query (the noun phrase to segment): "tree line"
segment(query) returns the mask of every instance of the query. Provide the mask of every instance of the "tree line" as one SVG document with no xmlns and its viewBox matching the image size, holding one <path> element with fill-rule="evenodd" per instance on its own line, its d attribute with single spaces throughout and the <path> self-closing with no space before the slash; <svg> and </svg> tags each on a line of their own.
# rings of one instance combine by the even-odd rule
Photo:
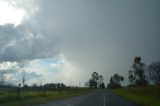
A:
<svg viewBox="0 0 160 106">
<path fill-rule="evenodd" d="M 152 85 L 156 86 L 160 86 L 160 61 L 151 63 L 152 64 L 147 65 L 146 66 L 144 62 L 142 62 L 142 58 L 139 56 L 135 56 L 133 60 L 133 65 L 132 63 L 131 68 L 128 72 L 128 78 L 129 82 L 128 87 L 144 86 L 148 86 Z M 98 74 L 97 72 L 93 72 L 91 75 L 91 77 L 88 82 L 87 81 L 85 85 L 90 87 L 91 88 L 105 88 L 105 85 L 103 81 L 103 76 Z M 123 76 L 118 74 L 119 73 L 115 73 L 114 75 L 110 77 L 110 80 L 108 85 L 106 86 L 109 88 L 117 88 L 122 87 L 121 82 L 124 81 L 124 77 Z"/>
<path fill-rule="evenodd" d="M 133 61 L 133 63 L 131 67 L 131 70 L 129 70 L 128 75 L 129 82 L 129 86 L 144 86 L 153 85 L 157 86 L 160 85 L 160 61 L 151 63 L 152 64 L 147 65 L 146 66 L 144 62 L 143 64 L 141 57 L 137 56 L 139 57 L 135 57 Z"/>
<path fill-rule="evenodd" d="M 160 61 L 151 63 L 152 64 L 147 65 L 146 66 L 144 62 L 142 62 L 142 58 L 139 56 L 135 56 L 133 60 L 133 63 L 130 68 L 131 68 L 128 72 L 129 87 L 136 86 L 145 86 L 152 85 L 159 86 L 160 84 Z M 88 82 L 85 83 L 85 85 L 90 87 L 91 88 L 105 88 L 105 85 L 103 81 L 104 81 L 103 76 L 98 74 L 97 72 L 93 72 L 91 75 L 91 77 Z M 115 73 L 114 75 L 110 77 L 110 81 L 108 85 L 106 86 L 109 88 L 114 88 L 121 87 L 121 82 L 124 81 L 124 77 L 123 76 L 118 74 L 119 73 Z M 5 78 L 6 74 L 4 70 L 1 70 L 0 73 L 0 87 L 5 85 Z M 22 75 L 22 81 L 23 87 L 28 86 L 25 83 L 26 79 L 26 75 L 25 71 Z M 56 85 L 52 83 L 51 85 L 54 86 Z"/>
</svg>

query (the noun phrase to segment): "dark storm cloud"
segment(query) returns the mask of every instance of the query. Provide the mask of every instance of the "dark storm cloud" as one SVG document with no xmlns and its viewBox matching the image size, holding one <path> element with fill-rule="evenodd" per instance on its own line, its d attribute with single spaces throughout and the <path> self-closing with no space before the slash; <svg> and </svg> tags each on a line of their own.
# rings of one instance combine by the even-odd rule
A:
<svg viewBox="0 0 160 106">
<path fill-rule="evenodd" d="M 52 23 L 47 23 L 48 26 L 56 26 L 54 30 L 57 34 L 58 38 L 61 39 L 61 43 L 59 45 L 59 50 L 67 59 L 75 64 L 81 68 L 84 74 L 88 74 L 94 71 L 98 71 L 99 73 L 103 73 L 103 75 L 107 75 L 108 79 L 111 74 L 118 73 L 122 74 L 127 76 L 127 72 L 131 65 L 133 60 L 132 60 L 134 56 L 141 56 L 145 63 L 149 63 L 152 61 L 160 59 L 160 50 L 159 46 L 160 34 L 160 20 L 159 6 L 160 2 L 156 0 L 152 1 L 147 0 L 137 1 L 139 0 L 131 1 L 124 0 L 122 1 L 106 1 L 47 1 L 42 1 L 40 8 L 42 11 L 38 14 L 48 21 Z"/>
<path fill-rule="evenodd" d="M 99 1 L 93 0 L 88 0 L 76 1 L 74 0 L 66 1 L 40 0 L 38 3 L 39 9 L 30 19 L 25 21 L 22 26 L 23 31 L 20 27 L 14 28 L 10 27 L 0 31 L 4 33 L 0 39 L 3 40 L 2 48 L 0 52 L 0 57 L 1 61 L 18 61 L 28 59 L 47 58 L 57 56 L 54 54 L 63 54 L 68 61 L 75 64 L 77 68 L 80 68 L 83 74 L 83 79 L 88 79 L 91 72 L 96 71 L 103 74 L 108 79 L 112 74 L 117 73 L 122 74 L 126 76 L 130 65 L 132 64 L 132 60 L 134 56 L 141 56 L 146 63 L 150 63 L 151 61 L 155 61 L 160 59 L 160 41 L 159 43 L 160 37 L 160 6 L 159 8 L 160 2 L 157 0 L 136 0 L 132 1 L 124 0 L 118 1 L 120 0 L 103 0 Z M 5 35 L 9 35 L 12 31 L 12 36 L 4 37 Z M 34 36 L 26 38 L 30 33 Z M 9 45 L 7 44 L 12 43 Z"/>
</svg>

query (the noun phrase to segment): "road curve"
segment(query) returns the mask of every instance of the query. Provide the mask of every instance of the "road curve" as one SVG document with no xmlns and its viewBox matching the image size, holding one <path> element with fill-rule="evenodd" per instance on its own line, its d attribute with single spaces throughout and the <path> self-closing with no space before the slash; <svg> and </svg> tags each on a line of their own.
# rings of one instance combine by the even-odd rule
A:
<svg viewBox="0 0 160 106">
<path fill-rule="evenodd" d="M 116 95 L 109 90 L 105 89 L 101 89 L 100 91 L 100 89 L 95 91 L 84 95 L 73 97 L 67 99 L 55 101 L 39 105 L 37 106 L 137 106 L 137 105 L 126 100 Z"/>
</svg>

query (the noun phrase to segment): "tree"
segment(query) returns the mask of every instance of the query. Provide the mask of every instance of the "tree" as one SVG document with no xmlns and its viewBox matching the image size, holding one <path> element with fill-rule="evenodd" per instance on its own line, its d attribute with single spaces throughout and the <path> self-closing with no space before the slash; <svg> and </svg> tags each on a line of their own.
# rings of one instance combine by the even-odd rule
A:
<svg viewBox="0 0 160 106">
<path fill-rule="evenodd" d="M 22 79 L 23 87 L 24 87 L 26 79 L 26 72 L 24 70 L 22 73 Z"/>
<path fill-rule="evenodd" d="M 94 88 L 92 87 L 97 88 L 97 81 L 99 80 L 99 76 L 97 72 L 93 72 L 91 75 L 91 79 L 89 80 L 90 86 L 90 88 Z"/>
<path fill-rule="evenodd" d="M 124 81 L 124 77 L 120 75 L 116 74 L 114 74 L 110 79 L 110 83 L 108 84 L 108 88 L 116 88 L 121 87 L 121 83 L 119 82 Z"/>
<path fill-rule="evenodd" d="M 89 82 L 89 87 L 92 88 L 97 88 L 97 82 L 93 81 L 95 80 L 90 79 Z"/>
<path fill-rule="evenodd" d="M 114 83 L 113 78 L 112 76 L 110 79 L 110 83 Z"/>
<path fill-rule="evenodd" d="M 96 72 L 94 72 L 91 74 L 91 78 L 90 78 L 88 83 L 85 83 L 86 87 L 88 84 L 90 88 L 95 88 L 100 87 L 101 88 L 105 88 L 105 86 L 103 82 L 103 80 L 104 80 L 102 75 L 100 75 Z"/>
<path fill-rule="evenodd" d="M 18 92 L 18 99 L 20 97 L 21 85 L 19 82 L 18 90 L 17 94 Z"/>
<path fill-rule="evenodd" d="M 136 85 L 144 85 L 144 87 L 147 83 L 146 78 L 145 80 L 144 68 L 145 64 L 141 62 L 141 57 L 137 56 L 139 57 L 135 57 L 133 63 L 132 67 L 134 71 L 135 77 L 136 75 L 135 79 L 136 77 L 136 82 L 135 80 Z"/>
<path fill-rule="evenodd" d="M 5 70 L 1 70 L 0 73 L 0 86 L 4 85 L 5 81 L 5 77 L 6 73 Z"/>
<path fill-rule="evenodd" d="M 89 82 L 85 82 L 84 86 L 87 87 L 89 87 L 90 86 Z"/>
<path fill-rule="evenodd" d="M 128 77 L 130 85 L 134 85 L 135 77 L 133 73 L 133 71 L 129 70 L 128 74 L 130 75 Z"/>
<path fill-rule="evenodd" d="M 114 82 L 120 85 L 120 81 L 123 81 L 124 79 L 124 77 L 117 74 L 114 74 L 113 79 Z"/>
<path fill-rule="evenodd" d="M 149 78 L 153 81 L 154 81 L 155 86 L 156 85 L 160 85 L 160 60 L 159 62 L 155 62 L 149 65 L 149 71 L 148 75 L 149 73 Z"/>
<path fill-rule="evenodd" d="M 93 72 L 92 75 L 92 80 L 96 82 L 98 81 L 99 77 L 97 72 Z"/>
<path fill-rule="evenodd" d="M 105 88 L 105 86 L 103 82 L 103 80 L 104 80 L 102 75 L 99 75 L 99 87 L 101 88 Z"/>
<path fill-rule="evenodd" d="M 99 75 L 99 79 L 98 77 L 100 85 L 102 82 L 103 84 L 103 80 L 104 80 L 102 75 Z"/>
<path fill-rule="evenodd" d="M 103 82 L 100 84 L 100 88 L 105 88 L 105 84 Z"/>
<path fill-rule="evenodd" d="M 61 83 L 57 83 L 57 86 L 56 84 L 58 91 L 58 93 L 61 94 Z"/>
<path fill-rule="evenodd" d="M 89 87 L 92 88 L 93 88 L 93 83 L 92 79 L 89 79 Z"/>
</svg>

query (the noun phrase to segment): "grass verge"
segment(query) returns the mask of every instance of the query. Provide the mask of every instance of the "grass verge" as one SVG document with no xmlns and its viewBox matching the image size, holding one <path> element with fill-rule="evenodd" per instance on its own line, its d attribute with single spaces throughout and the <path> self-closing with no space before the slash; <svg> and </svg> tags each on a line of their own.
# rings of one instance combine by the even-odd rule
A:
<svg viewBox="0 0 160 106">
<path fill-rule="evenodd" d="M 81 88 L 77 89 L 68 91 L 62 91 L 59 95 L 58 91 L 46 91 L 46 92 L 45 96 L 44 96 L 42 91 L 29 91 L 21 92 L 20 98 L 17 98 L 17 97 L 16 93 L 14 93 L 10 94 L 6 93 L 2 95 L 0 95 L 0 106 L 28 106 L 38 104 L 44 103 L 54 100 L 62 99 L 75 96 L 91 92 L 92 90 L 93 92 L 93 89 Z"/>
<path fill-rule="evenodd" d="M 140 105 L 141 106 L 160 106 L 160 87 L 138 87 L 134 88 L 126 88 L 114 89 L 113 91 L 114 93 L 127 99 L 128 100 L 132 101 Z"/>
</svg>

